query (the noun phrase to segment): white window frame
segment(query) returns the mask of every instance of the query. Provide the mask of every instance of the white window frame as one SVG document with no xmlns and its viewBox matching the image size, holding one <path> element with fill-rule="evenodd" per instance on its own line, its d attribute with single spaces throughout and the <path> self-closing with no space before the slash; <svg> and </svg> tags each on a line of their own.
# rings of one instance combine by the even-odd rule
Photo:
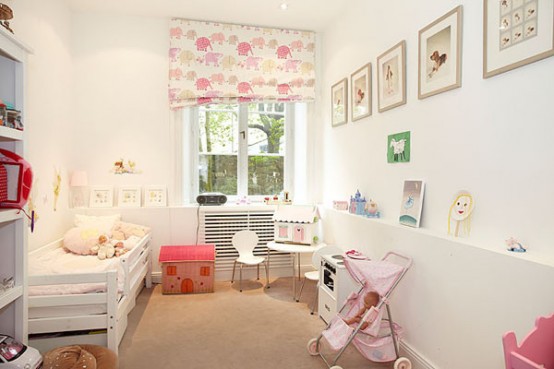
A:
<svg viewBox="0 0 554 369">
<path fill-rule="evenodd" d="M 185 202 L 194 203 L 199 191 L 198 171 L 199 163 L 199 121 L 198 117 L 199 111 L 199 107 L 193 107 L 184 110 L 183 115 L 183 120 L 184 128 L 182 133 L 183 139 L 183 148 L 182 152 L 183 162 L 183 193 Z M 239 141 L 237 171 L 237 195 L 228 195 L 228 202 L 233 202 L 246 195 L 248 188 L 248 108 L 248 104 L 239 104 Z M 284 181 L 284 190 L 289 192 L 290 196 L 294 196 L 295 148 L 294 132 L 295 130 L 295 112 L 296 108 L 294 103 L 287 103 L 285 109 L 285 149 L 284 160 L 285 164 Z M 253 202 L 263 202 L 265 196 L 270 196 L 276 194 L 269 194 L 265 195 L 248 195 L 248 199 Z M 240 131 L 245 131 L 244 138 Z"/>
</svg>

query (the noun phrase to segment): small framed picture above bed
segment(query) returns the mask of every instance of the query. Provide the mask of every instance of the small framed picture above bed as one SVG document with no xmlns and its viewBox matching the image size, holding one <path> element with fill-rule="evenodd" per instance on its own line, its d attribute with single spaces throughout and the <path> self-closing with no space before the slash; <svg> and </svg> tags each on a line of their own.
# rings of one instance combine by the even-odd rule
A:
<svg viewBox="0 0 554 369">
<path fill-rule="evenodd" d="M 144 186 L 144 207 L 163 207 L 167 205 L 167 188 L 164 186 Z"/>
<path fill-rule="evenodd" d="M 92 208 L 98 208 L 113 207 L 113 187 L 109 186 L 92 186 L 90 193 L 90 197 L 89 206 Z"/>
<path fill-rule="evenodd" d="M 118 207 L 141 207 L 141 186 L 124 186 L 119 188 L 118 193 Z"/>
</svg>

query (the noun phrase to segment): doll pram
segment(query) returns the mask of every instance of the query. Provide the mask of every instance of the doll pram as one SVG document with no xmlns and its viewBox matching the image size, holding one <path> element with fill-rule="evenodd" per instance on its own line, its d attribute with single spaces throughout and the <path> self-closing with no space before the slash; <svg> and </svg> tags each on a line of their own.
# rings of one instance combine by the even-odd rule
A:
<svg viewBox="0 0 554 369">
<path fill-rule="evenodd" d="M 410 360 L 399 355 L 398 340 L 401 333 L 401 328 L 393 322 L 388 302 L 391 294 L 412 264 L 412 259 L 394 252 L 389 252 L 380 261 L 364 260 L 356 260 L 345 257 L 345 266 L 352 277 L 359 282 L 362 287 L 357 293 L 352 293 L 336 315 L 319 336 L 309 341 L 307 347 L 310 354 L 315 356 L 319 355 L 330 369 L 342 369 L 337 362 L 351 342 L 366 359 L 376 362 L 394 362 L 394 369 L 412 369 Z M 375 291 L 381 296 L 378 304 L 364 313 L 360 323 L 347 325 L 344 320 L 356 315 L 364 303 L 364 295 L 371 291 Z M 338 352 L 334 358 L 326 358 L 321 349 L 323 336 L 331 350 Z M 363 322 L 369 322 L 368 326 L 362 330 Z"/>
</svg>

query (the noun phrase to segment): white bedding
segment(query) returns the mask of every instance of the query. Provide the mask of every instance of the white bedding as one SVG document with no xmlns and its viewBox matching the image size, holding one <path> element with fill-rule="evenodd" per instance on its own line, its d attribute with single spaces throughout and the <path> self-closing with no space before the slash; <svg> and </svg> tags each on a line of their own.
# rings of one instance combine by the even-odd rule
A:
<svg viewBox="0 0 554 369">
<path fill-rule="evenodd" d="M 117 270 L 118 274 L 118 286 L 119 292 L 123 292 L 124 276 L 124 272 L 118 257 L 102 260 L 98 259 L 96 255 L 81 255 L 73 254 L 60 246 L 40 255 L 30 254 L 29 259 L 29 275 L 42 275 L 84 273 L 105 272 L 111 270 Z M 106 288 L 104 283 L 89 283 L 87 284 L 70 284 L 43 286 L 29 286 L 29 296 L 44 295 L 75 294 L 105 292 Z M 140 237 L 132 236 L 124 242 L 127 249 L 131 249 L 140 241 Z"/>
</svg>

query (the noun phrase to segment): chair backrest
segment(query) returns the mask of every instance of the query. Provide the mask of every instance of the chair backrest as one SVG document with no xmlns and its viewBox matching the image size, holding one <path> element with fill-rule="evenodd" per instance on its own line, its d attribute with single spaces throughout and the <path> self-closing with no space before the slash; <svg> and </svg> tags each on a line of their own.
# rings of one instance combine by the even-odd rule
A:
<svg viewBox="0 0 554 369">
<path fill-rule="evenodd" d="M 232 240 L 233 247 L 238 251 L 240 256 L 244 256 L 253 255 L 253 251 L 256 246 L 258 242 L 258 237 L 255 231 L 248 230 L 244 230 L 237 232 L 233 235 Z"/>
<path fill-rule="evenodd" d="M 344 253 L 339 247 L 331 245 L 321 247 L 313 253 L 312 258 L 312 264 L 315 269 L 319 270 L 321 265 L 321 259 L 322 255 L 333 254 L 342 254 Z"/>
</svg>

